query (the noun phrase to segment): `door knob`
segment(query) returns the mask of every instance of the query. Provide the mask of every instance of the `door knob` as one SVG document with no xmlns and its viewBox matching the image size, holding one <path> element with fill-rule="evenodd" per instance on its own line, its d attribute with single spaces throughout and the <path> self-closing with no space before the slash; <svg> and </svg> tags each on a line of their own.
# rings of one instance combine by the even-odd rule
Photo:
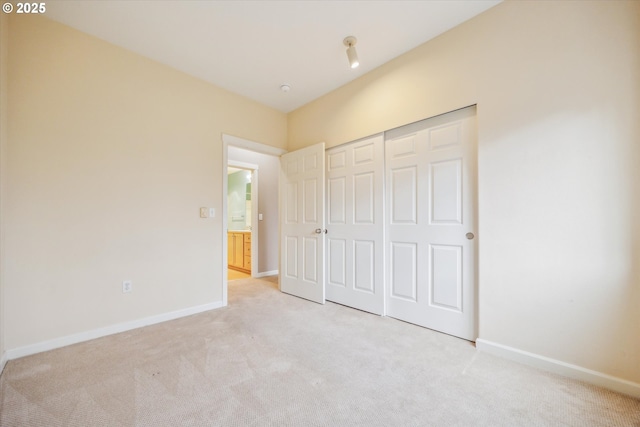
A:
<svg viewBox="0 0 640 427">
<path fill-rule="evenodd" d="M 322 229 L 318 228 L 315 230 L 316 235 L 317 234 L 321 234 L 322 233 Z"/>
<path fill-rule="evenodd" d="M 466 238 L 469 240 L 471 240 L 475 237 L 473 233 L 469 232 L 467 233 L 466 234 Z"/>
</svg>

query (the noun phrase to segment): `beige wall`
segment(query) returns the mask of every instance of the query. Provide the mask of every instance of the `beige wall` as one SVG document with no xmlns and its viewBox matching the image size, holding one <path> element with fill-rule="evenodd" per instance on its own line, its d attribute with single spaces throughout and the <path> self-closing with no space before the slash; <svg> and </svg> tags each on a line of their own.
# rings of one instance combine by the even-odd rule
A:
<svg viewBox="0 0 640 427">
<path fill-rule="evenodd" d="M 479 326 L 482 339 L 640 383 L 640 143 L 640 2 L 602 2 L 505 2 L 453 30 L 288 115 L 289 150 L 324 140 L 329 147 L 475 103 L 478 107 L 479 157 Z"/>
<path fill-rule="evenodd" d="M 5 266 L 4 235 L 5 201 L 6 189 L 5 191 L 6 179 L 6 145 L 8 137 L 7 126 L 7 76 L 8 54 L 8 16 L 3 13 L 0 17 L 0 372 L 3 368 L 2 364 L 5 354 L 5 332 L 6 324 L 4 316 L 5 312 L 4 307 L 4 290 L 5 282 L 4 278 Z"/>
<path fill-rule="evenodd" d="M 222 214 L 213 219 L 199 219 L 199 206 L 222 208 L 222 177 L 227 165 L 222 165 L 222 133 L 226 133 L 282 148 L 286 141 L 286 115 L 44 18 L 14 15 L 10 17 L 9 83 L 8 186 L 5 226 L 4 310 L 7 324 L 5 342 L 8 350 L 74 334 L 222 300 L 222 222 Z M 133 281 L 133 292 L 124 295 L 120 289 L 123 278 Z"/>
</svg>

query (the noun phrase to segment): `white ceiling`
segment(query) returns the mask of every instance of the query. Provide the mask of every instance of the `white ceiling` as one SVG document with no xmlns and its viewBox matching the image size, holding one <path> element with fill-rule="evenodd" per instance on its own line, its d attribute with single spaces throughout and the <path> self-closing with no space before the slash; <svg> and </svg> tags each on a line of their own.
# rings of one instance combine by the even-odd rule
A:
<svg viewBox="0 0 640 427">
<path fill-rule="evenodd" d="M 499 1 L 470 0 L 384 1 L 305 1 L 230 1 L 182 0 L 74 1 L 47 1 L 46 17 L 60 22 L 224 88 L 285 112 L 293 110 L 337 88 L 499 3 Z M 350 34 L 358 38 L 356 47 L 361 66 L 355 70 L 349 69 L 343 39 Z M 285 83 L 291 86 L 291 92 L 284 93 L 278 88 Z"/>
</svg>

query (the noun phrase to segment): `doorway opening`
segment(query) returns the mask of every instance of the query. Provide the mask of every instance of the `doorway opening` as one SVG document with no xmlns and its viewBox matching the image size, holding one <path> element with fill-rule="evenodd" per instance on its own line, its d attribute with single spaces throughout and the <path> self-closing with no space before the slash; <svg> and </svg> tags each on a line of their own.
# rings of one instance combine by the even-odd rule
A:
<svg viewBox="0 0 640 427">
<path fill-rule="evenodd" d="M 223 288 L 223 304 L 228 305 L 228 281 L 237 278 L 253 277 L 257 278 L 278 275 L 278 259 L 279 247 L 278 234 L 279 200 L 278 190 L 280 169 L 279 158 L 285 150 L 230 135 L 222 134 L 223 154 L 222 163 L 223 169 L 222 226 L 223 246 L 221 267 Z M 235 195 L 230 192 L 230 185 L 235 185 Z M 228 268 L 235 264 L 236 268 Z"/>
<path fill-rule="evenodd" d="M 253 231 L 258 232 L 258 224 L 254 217 L 257 209 L 258 185 L 258 166 L 229 160 L 227 170 L 227 219 L 228 223 L 227 238 L 227 280 L 233 280 L 251 277 L 253 269 L 252 263 L 257 260 L 259 255 L 256 251 L 252 251 Z"/>
</svg>

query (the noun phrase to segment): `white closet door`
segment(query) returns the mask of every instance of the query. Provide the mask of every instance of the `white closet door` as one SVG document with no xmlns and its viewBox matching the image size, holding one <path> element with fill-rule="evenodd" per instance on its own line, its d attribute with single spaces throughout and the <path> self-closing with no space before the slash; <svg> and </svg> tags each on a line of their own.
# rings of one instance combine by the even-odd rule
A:
<svg viewBox="0 0 640 427">
<path fill-rule="evenodd" d="M 475 107 L 470 107 L 387 132 L 385 145 L 387 210 L 386 239 L 387 315 L 432 329 L 473 341 L 477 338 L 475 265 L 476 231 L 476 138 Z"/>
<path fill-rule="evenodd" d="M 287 293 L 323 304 L 325 300 L 324 271 L 325 236 L 324 229 L 325 196 L 324 191 L 324 163 L 325 157 L 324 142 L 281 156 L 280 204 L 281 225 L 281 248 L 280 285 L 281 291 Z"/>
<path fill-rule="evenodd" d="M 331 301 L 380 315 L 384 312 L 383 201 L 384 194 L 383 185 L 384 145 L 383 135 L 378 135 L 370 138 L 330 149 L 326 154 L 327 200 L 327 277 L 326 298 Z"/>
</svg>

